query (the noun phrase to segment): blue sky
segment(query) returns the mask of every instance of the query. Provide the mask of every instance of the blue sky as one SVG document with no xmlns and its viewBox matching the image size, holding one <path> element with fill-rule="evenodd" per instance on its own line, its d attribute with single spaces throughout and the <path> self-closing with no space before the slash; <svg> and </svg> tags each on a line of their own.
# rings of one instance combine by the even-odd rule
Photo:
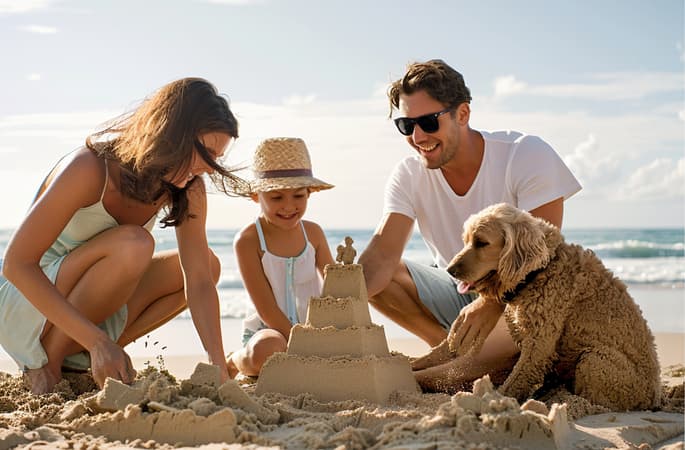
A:
<svg viewBox="0 0 685 450">
<path fill-rule="evenodd" d="M 0 82 L 0 190 L 4 193 L 0 228 L 18 226 L 41 179 L 60 156 L 82 144 L 86 135 L 105 120 L 126 111 L 163 84 L 184 76 L 205 76 L 228 96 L 241 124 L 241 134 L 228 159 L 236 164 L 247 161 L 260 139 L 277 135 L 300 136 L 308 143 L 316 175 L 337 187 L 311 196 L 308 217 L 329 228 L 373 228 L 381 217 L 383 185 L 395 162 L 412 152 L 389 119 L 385 90 L 389 81 L 401 76 L 408 61 L 442 58 L 462 73 L 473 94 L 471 126 L 486 130 L 511 129 L 539 135 L 553 146 L 578 177 L 585 188 L 566 203 L 565 228 L 683 227 L 685 210 L 683 1 L 632 1 L 455 1 L 353 0 L 337 1 L 244 0 L 100 1 L 0 0 L 0 46 L 3 58 Z M 210 228 L 238 227 L 252 220 L 258 209 L 248 200 L 211 195 L 208 222 Z"/>
</svg>

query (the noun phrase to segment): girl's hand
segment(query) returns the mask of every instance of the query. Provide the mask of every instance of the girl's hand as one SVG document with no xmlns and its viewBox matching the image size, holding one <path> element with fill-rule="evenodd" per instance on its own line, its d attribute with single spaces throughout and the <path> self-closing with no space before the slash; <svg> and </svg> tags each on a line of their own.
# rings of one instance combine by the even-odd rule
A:
<svg viewBox="0 0 685 450">
<path fill-rule="evenodd" d="M 109 377 L 120 381 L 126 384 L 131 384 L 134 380 L 137 373 L 133 366 L 129 355 L 117 344 L 107 338 L 99 341 L 90 349 L 92 375 L 95 381 L 102 390 L 106 378 Z"/>
</svg>

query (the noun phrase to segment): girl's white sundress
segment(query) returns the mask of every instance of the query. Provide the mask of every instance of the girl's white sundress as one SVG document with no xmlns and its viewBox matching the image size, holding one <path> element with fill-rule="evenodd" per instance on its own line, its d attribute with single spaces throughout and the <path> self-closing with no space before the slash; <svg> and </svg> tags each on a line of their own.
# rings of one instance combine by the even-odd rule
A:
<svg viewBox="0 0 685 450">
<path fill-rule="evenodd" d="M 302 252 L 294 257 L 282 257 L 270 253 L 267 247 L 259 218 L 255 221 L 261 249 L 264 253 L 261 260 L 264 272 L 270 284 L 278 306 L 293 324 L 305 321 L 310 297 L 320 295 L 323 281 L 316 267 L 316 251 L 309 241 L 303 224 L 301 224 L 306 244 Z M 259 330 L 267 327 L 256 312 L 243 321 L 244 330 L 248 336 Z"/>
</svg>

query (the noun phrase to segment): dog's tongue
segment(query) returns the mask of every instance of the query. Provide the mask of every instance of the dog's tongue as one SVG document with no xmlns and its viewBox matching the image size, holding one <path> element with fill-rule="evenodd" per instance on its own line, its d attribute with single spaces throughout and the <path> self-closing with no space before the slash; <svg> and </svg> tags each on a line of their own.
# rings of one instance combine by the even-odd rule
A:
<svg viewBox="0 0 685 450">
<path fill-rule="evenodd" d="M 461 280 L 458 281 L 457 289 L 460 294 L 464 294 L 468 292 L 471 288 L 472 286 L 468 283 L 465 282 Z"/>
</svg>

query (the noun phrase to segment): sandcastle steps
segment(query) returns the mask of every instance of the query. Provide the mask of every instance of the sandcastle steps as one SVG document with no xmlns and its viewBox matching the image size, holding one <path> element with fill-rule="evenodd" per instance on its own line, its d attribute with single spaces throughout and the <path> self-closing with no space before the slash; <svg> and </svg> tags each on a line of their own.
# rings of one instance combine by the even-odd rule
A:
<svg viewBox="0 0 685 450">
<path fill-rule="evenodd" d="M 390 355 L 383 327 L 375 324 L 367 326 L 353 326 L 342 329 L 332 326 L 317 328 L 299 325 L 293 327 L 291 331 L 287 354 L 292 355 L 327 357 L 333 357 L 337 355 L 345 355 L 360 357 L 368 355 L 385 356 Z"/>
<path fill-rule="evenodd" d="M 289 355 L 285 353 L 275 353 L 263 366 L 255 393 L 260 395 L 266 392 L 278 392 L 289 395 L 298 395 L 306 392 L 323 401 L 340 401 L 352 399 L 372 401 L 381 404 L 387 403 L 392 393 L 401 390 L 417 392 L 417 387 L 407 357 L 399 354 L 381 357 L 370 355 L 359 358 L 340 356 L 324 358 L 315 356 Z"/>
<path fill-rule="evenodd" d="M 337 401 L 349 399 L 371 400 L 377 403 L 387 403 L 392 393 L 396 391 L 419 391 L 406 356 L 389 352 L 383 326 L 372 324 L 368 304 L 368 296 L 361 265 L 355 264 L 337 264 L 326 266 L 322 296 L 310 299 L 306 323 L 292 326 L 287 353 L 277 353 L 270 357 L 262 367 L 255 393 L 278 392 L 290 395 L 308 393 L 323 401 Z"/>
<path fill-rule="evenodd" d="M 306 324 L 311 327 L 322 327 L 333 326 L 340 329 L 356 325 L 359 326 L 367 326 L 372 324 L 368 307 L 368 301 L 354 296 L 338 297 L 328 295 L 321 297 L 315 297 L 311 298 L 309 303 Z"/>
</svg>

